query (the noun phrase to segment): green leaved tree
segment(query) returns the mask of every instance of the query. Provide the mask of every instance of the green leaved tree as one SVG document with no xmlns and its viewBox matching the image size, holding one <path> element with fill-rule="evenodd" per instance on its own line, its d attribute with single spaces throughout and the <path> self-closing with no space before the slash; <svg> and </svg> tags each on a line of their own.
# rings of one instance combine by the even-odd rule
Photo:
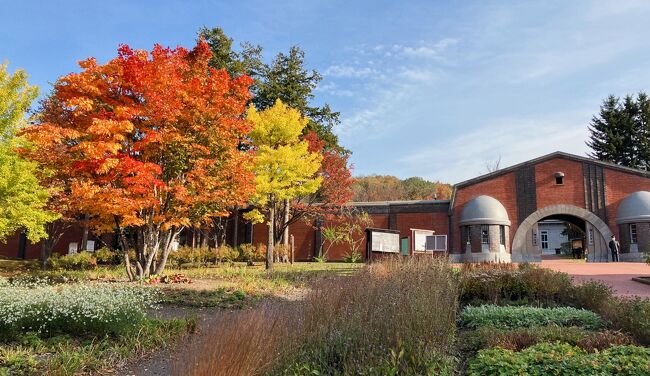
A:
<svg viewBox="0 0 650 376">
<path fill-rule="evenodd" d="M 309 151 L 308 142 L 301 139 L 302 132 L 308 122 L 297 110 L 289 107 L 278 99 L 273 106 L 265 110 L 259 111 L 253 106 L 249 107 L 246 117 L 255 125 L 250 135 L 255 151 L 255 161 L 253 169 L 255 175 L 256 191 L 253 201 L 257 209 L 247 213 L 246 218 L 255 222 L 266 222 L 268 226 L 268 236 L 266 266 L 269 270 L 273 265 L 273 255 L 274 249 L 276 210 L 286 202 L 297 197 L 315 193 L 321 185 L 322 177 L 317 175 L 322 161 L 321 154 Z"/>
<path fill-rule="evenodd" d="M 48 191 L 41 187 L 35 173 L 39 167 L 36 163 L 23 159 L 18 152 L 19 149 L 29 147 L 24 139 L 16 136 L 17 131 L 25 125 L 26 112 L 32 102 L 38 95 L 38 88 L 27 83 L 27 74 L 22 70 L 17 70 L 13 75 L 8 74 L 7 63 L 0 65 L 0 240 L 4 240 L 17 231 L 25 231 L 29 240 L 35 242 L 47 236 L 44 226 L 56 219 L 56 215 L 45 209 L 48 198 Z"/>
</svg>

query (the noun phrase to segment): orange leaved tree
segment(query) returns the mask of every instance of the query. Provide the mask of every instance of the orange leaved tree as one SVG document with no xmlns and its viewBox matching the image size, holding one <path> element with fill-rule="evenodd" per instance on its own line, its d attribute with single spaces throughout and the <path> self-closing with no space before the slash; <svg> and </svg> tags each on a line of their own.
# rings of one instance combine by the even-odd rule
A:
<svg viewBox="0 0 650 376">
<path fill-rule="evenodd" d="M 241 146 L 252 127 L 243 115 L 250 96 L 249 87 L 252 81 L 247 75 L 232 79 L 225 70 L 216 70 L 207 66 L 211 56 L 210 48 L 202 40 L 190 51 L 183 48 L 170 49 L 156 45 L 151 52 L 120 46 L 117 57 L 102 65 L 92 58 L 79 62 L 83 71 L 62 77 L 55 83 L 52 95 L 44 102 L 40 122 L 24 132 L 40 152 L 47 153 L 54 149 L 59 153 L 53 160 L 59 166 L 46 166 L 70 181 L 70 205 L 74 205 L 76 212 L 89 214 L 91 226 L 98 232 L 116 231 L 125 257 L 128 277 L 134 279 L 162 273 L 173 244 L 183 228 L 201 225 L 220 215 L 224 215 L 232 205 L 244 205 L 254 191 L 249 156 Z M 129 239 L 133 240 L 137 260 L 128 260 Z M 41 155 L 41 164 L 48 159 Z"/>
</svg>

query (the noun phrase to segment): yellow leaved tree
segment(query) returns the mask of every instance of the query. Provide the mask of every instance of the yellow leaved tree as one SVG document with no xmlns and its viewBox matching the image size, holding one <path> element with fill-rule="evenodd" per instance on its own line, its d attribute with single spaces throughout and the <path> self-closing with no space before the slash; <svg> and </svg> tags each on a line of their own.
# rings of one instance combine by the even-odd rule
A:
<svg viewBox="0 0 650 376">
<path fill-rule="evenodd" d="M 278 99 L 274 106 L 262 111 L 257 111 L 252 105 L 247 112 L 247 118 L 253 123 L 254 127 L 250 136 L 256 155 L 253 170 L 255 175 L 256 191 L 253 201 L 256 208 L 246 214 L 246 218 L 254 222 L 266 222 L 268 226 L 268 241 L 267 246 L 266 269 L 272 268 L 273 263 L 274 239 L 274 221 L 279 219 L 275 216 L 278 205 L 285 204 L 294 198 L 314 193 L 318 190 L 323 178 L 317 174 L 321 165 L 322 156 L 318 153 L 308 151 L 308 143 L 301 138 L 304 129 L 308 121 L 298 111 L 287 106 Z"/>
</svg>

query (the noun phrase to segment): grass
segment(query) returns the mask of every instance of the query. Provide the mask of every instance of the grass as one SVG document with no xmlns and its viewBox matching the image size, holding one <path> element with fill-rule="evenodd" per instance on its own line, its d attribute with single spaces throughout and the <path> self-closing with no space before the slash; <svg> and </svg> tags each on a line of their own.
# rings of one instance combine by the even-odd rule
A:
<svg viewBox="0 0 650 376">
<path fill-rule="evenodd" d="M 217 374 L 240 375 L 263 374 L 331 374 L 335 375 L 362 374 L 384 375 L 449 374 L 453 372 L 454 362 L 449 353 L 454 343 L 457 300 L 456 282 L 445 260 L 412 259 L 406 262 L 388 261 L 365 268 L 354 275 L 343 275 L 321 280 L 302 301 L 280 303 L 270 301 L 254 309 L 222 316 L 204 342 L 198 343 L 188 352 L 188 356 L 175 365 L 175 373 L 186 375 L 210 375 Z"/>
<path fill-rule="evenodd" d="M 216 307 L 224 309 L 240 309 L 250 305 L 258 300 L 258 296 L 250 295 L 241 290 L 229 290 L 222 288 L 203 290 L 180 288 L 163 288 L 163 297 L 161 301 L 162 304 L 168 304 L 177 306 L 192 307 Z"/>
<path fill-rule="evenodd" d="M 187 333 L 192 333 L 196 327 L 196 322 L 191 319 L 177 319 L 166 321 L 151 319 L 146 319 L 136 328 L 120 335 L 115 337 L 75 337 L 68 335 L 62 335 L 43 338 L 33 333 L 26 333 L 19 337 L 16 341 L 0 346 L 0 375 L 35 375 L 39 374 L 56 375 L 94 374 L 108 371 L 123 364 L 128 360 L 136 359 L 152 351 L 172 344 Z"/>
</svg>

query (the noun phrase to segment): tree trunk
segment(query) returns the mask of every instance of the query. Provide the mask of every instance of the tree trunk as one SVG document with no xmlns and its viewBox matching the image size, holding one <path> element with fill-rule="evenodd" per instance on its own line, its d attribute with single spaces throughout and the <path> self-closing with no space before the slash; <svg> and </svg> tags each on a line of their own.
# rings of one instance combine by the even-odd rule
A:
<svg viewBox="0 0 650 376">
<path fill-rule="evenodd" d="M 134 281 L 135 277 L 133 273 L 129 256 L 129 249 L 128 242 L 124 234 L 122 229 L 118 229 L 119 233 L 118 235 L 120 247 L 122 248 L 127 275 L 130 281 Z"/>
<path fill-rule="evenodd" d="M 83 228 L 81 244 L 81 250 L 84 251 L 88 251 L 87 246 L 89 231 L 88 224 L 89 216 L 88 214 L 84 214 L 83 224 Z"/>
<path fill-rule="evenodd" d="M 290 202 L 287 198 L 287 200 L 285 200 L 284 223 L 283 224 L 284 228 L 283 235 L 283 243 L 286 249 L 288 249 L 289 245 L 289 228 L 288 224 L 290 215 L 289 216 L 290 208 Z"/>
<path fill-rule="evenodd" d="M 162 237 L 162 246 L 160 258 L 156 267 L 155 274 L 160 275 L 164 270 L 168 256 L 172 249 L 172 245 L 176 240 L 182 229 L 176 230 L 174 228 L 165 231 Z"/>
<path fill-rule="evenodd" d="M 266 270 L 271 269 L 273 266 L 274 244 L 275 243 L 274 239 L 275 203 L 272 199 L 269 206 L 268 234 L 267 248 L 266 257 Z"/>
<path fill-rule="evenodd" d="M 235 206 L 233 216 L 233 232 L 232 243 L 233 247 L 237 247 L 238 245 L 238 235 L 239 215 L 239 206 Z"/>
<path fill-rule="evenodd" d="M 52 255 L 53 244 L 52 237 L 48 237 L 48 238 L 42 240 L 41 247 L 41 265 L 42 269 L 45 269 L 47 265 L 47 262 Z"/>
</svg>

